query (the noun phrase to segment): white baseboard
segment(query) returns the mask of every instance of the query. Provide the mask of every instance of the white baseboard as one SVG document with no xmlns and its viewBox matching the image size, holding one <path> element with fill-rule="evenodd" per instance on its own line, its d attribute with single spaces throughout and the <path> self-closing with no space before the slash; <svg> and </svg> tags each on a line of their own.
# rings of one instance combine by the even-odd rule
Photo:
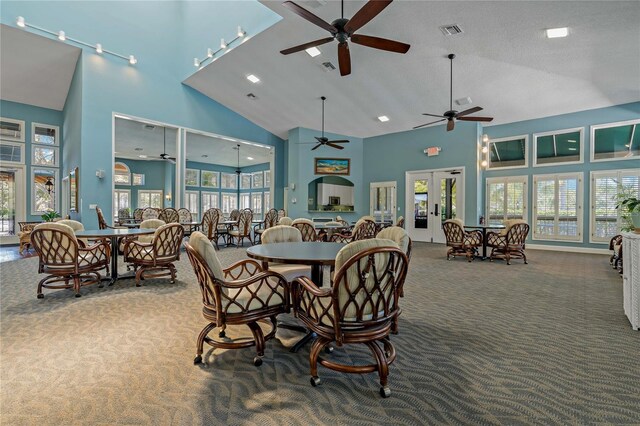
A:
<svg viewBox="0 0 640 426">
<path fill-rule="evenodd" d="M 611 255 L 611 251 L 607 249 L 604 249 L 585 247 L 557 246 L 553 245 L 531 244 L 526 244 L 526 249 L 553 251 L 572 252 L 577 253 L 598 254 Z"/>
</svg>

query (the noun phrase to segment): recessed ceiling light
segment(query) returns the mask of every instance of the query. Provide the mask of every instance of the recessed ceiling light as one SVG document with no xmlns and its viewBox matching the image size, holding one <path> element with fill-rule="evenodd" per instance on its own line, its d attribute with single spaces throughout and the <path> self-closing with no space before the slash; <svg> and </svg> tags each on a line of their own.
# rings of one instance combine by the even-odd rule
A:
<svg viewBox="0 0 640 426">
<path fill-rule="evenodd" d="M 386 122 L 390 120 L 387 116 L 384 115 L 382 116 L 377 117 L 379 121 L 384 122 Z"/>
<path fill-rule="evenodd" d="M 312 57 L 315 57 L 321 54 L 321 51 L 316 47 L 312 47 L 304 50 Z"/>
<path fill-rule="evenodd" d="M 249 160 L 254 160 L 254 158 L 252 157 L 246 157 L 248 161 Z"/>
<path fill-rule="evenodd" d="M 146 155 L 139 155 L 139 158 L 148 158 L 148 156 Z"/>
<path fill-rule="evenodd" d="M 559 38 L 566 37 L 568 34 L 568 28 L 566 27 L 562 27 L 558 28 L 546 29 L 546 34 L 547 38 Z"/>
<path fill-rule="evenodd" d="M 259 78 L 252 74 L 251 74 L 246 77 L 246 78 L 253 83 L 257 83 L 261 80 Z"/>
</svg>

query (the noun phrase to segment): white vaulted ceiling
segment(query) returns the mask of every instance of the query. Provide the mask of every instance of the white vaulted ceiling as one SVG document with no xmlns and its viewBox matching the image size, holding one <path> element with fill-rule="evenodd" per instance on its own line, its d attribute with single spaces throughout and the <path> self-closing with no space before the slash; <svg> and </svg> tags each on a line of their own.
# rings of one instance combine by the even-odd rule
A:
<svg viewBox="0 0 640 426">
<path fill-rule="evenodd" d="M 289 129 L 297 127 L 321 128 L 321 95 L 327 96 L 326 130 L 335 133 L 365 137 L 407 130 L 430 121 L 420 113 L 442 113 L 449 108 L 449 53 L 455 53 L 453 99 L 470 96 L 474 103 L 453 108 L 461 110 L 474 106 L 485 107 L 481 114 L 495 117 L 493 125 L 613 105 L 640 100 L 640 2 L 512 1 L 406 1 L 396 0 L 357 33 L 393 39 L 411 44 L 409 52 L 403 55 L 376 50 L 350 43 L 352 74 L 341 78 L 338 70 L 326 72 L 320 63 L 329 61 L 337 67 L 337 43 L 333 42 L 319 47 L 323 54 L 312 59 L 305 51 L 283 57 L 279 51 L 289 47 L 325 37 L 328 33 L 292 13 L 277 1 L 262 1 L 265 5 L 281 15 L 284 19 L 191 76 L 185 83 L 279 136 L 286 138 Z M 300 1 L 299 4 L 329 22 L 340 16 L 340 3 L 336 1 Z M 569 38 L 545 39 L 544 28 L 569 26 Z M 447 37 L 440 31 L 439 26 L 456 23 L 465 33 Z M 360 0 L 345 2 L 345 17 L 351 16 L 366 2 Z M 253 73 L 262 80 L 254 85 L 245 78 Z M 375 118 L 386 114 L 391 120 L 383 124 Z M 257 100 L 247 98 L 247 93 L 255 93 Z"/>
</svg>

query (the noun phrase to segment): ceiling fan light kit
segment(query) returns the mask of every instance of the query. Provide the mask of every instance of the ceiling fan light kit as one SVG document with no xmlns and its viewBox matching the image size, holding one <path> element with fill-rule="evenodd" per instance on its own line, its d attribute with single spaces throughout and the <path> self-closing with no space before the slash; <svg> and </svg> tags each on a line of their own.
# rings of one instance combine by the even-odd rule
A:
<svg viewBox="0 0 640 426">
<path fill-rule="evenodd" d="M 314 14 L 291 1 L 286 1 L 282 4 L 297 15 L 329 32 L 331 36 L 306 43 L 283 50 L 279 53 L 287 55 L 322 45 L 334 40 L 338 41 L 338 60 L 341 77 L 351 74 L 351 61 L 348 41 L 371 48 L 405 54 L 409 49 L 411 45 L 402 42 L 366 35 L 355 34 L 355 32 L 372 20 L 390 4 L 393 0 L 370 0 L 349 19 L 344 18 L 344 0 L 341 1 L 342 17 L 329 23 Z"/>
</svg>

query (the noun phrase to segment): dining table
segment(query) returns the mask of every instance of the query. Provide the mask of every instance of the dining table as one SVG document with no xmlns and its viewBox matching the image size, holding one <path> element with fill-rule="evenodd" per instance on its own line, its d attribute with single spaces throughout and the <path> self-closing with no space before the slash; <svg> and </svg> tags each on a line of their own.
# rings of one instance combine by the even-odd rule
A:
<svg viewBox="0 0 640 426">
<path fill-rule="evenodd" d="M 109 280 L 110 281 L 109 285 L 113 285 L 118 279 L 124 279 L 135 278 L 135 275 L 131 274 L 120 276 L 118 272 L 118 255 L 119 247 L 118 240 L 125 237 L 153 234 L 155 229 L 108 228 L 106 229 L 77 231 L 75 234 L 77 238 L 102 239 L 109 238 L 111 242 L 111 268 Z"/>
<path fill-rule="evenodd" d="M 315 242 L 294 242 L 261 244 L 247 248 L 247 253 L 248 257 L 266 262 L 306 265 L 311 266 L 311 280 L 320 288 L 323 282 L 323 275 L 322 270 L 324 266 L 334 266 L 337 253 L 346 245 L 342 243 L 328 242 Z M 290 349 L 291 352 L 296 352 L 308 342 L 317 336 L 308 329 L 307 334 Z"/>
<path fill-rule="evenodd" d="M 479 229 L 482 233 L 482 255 L 481 260 L 485 260 L 487 257 L 487 229 L 505 229 L 505 226 L 500 224 L 490 225 L 492 224 L 484 224 L 482 225 L 465 225 L 464 228 L 474 230 Z"/>
</svg>

